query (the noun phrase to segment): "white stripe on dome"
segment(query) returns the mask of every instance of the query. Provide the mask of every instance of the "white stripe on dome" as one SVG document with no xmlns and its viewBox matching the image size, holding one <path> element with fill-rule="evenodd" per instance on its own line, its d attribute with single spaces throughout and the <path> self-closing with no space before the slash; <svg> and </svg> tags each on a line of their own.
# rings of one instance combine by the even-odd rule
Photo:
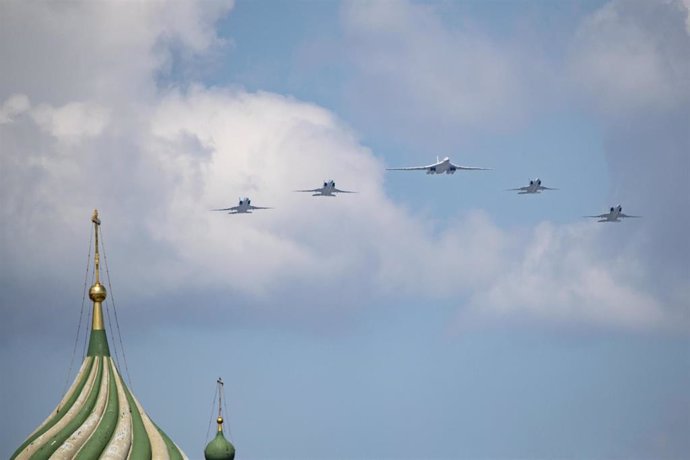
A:
<svg viewBox="0 0 690 460">
<path fill-rule="evenodd" d="M 177 444 L 172 441 L 175 446 L 177 449 L 179 453 L 183 459 L 184 460 L 189 460 L 185 453 L 183 451 Z"/>
<path fill-rule="evenodd" d="M 30 458 L 36 450 L 37 450 L 50 440 L 55 435 L 61 431 L 65 426 L 71 422 L 83 407 L 94 385 L 98 373 L 100 357 L 94 357 L 95 362 L 91 369 L 90 374 L 86 383 L 75 402 L 65 415 L 54 425 L 30 444 L 17 456 L 15 460 L 25 460 Z"/>
<path fill-rule="evenodd" d="M 133 432 L 131 410 L 126 395 L 122 379 L 118 371 L 111 358 L 107 358 L 113 373 L 117 389 L 119 409 L 118 421 L 114 433 L 99 460 L 120 460 L 128 457 L 131 448 Z"/>
<path fill-rule="evenodd" d="M 169 460 L 169 456 L 166 443 L 161 435 L 146 413 L 145 413 L 138 400 L 132 395 L 139 412 L 151 445 L 152 459 L 155 460 Z"/>
<path fill-rule="evenodd" d="M 27 437 L 27 439 L 31 438 L 34 434 L 40 430 L 51 420 L 57 415 L 59 410 L 63 407 L 72 396 L 77 389 L 78 385 L 82 378 L 84 373 L 86 373 L 88 366 L 93 358 L 91 357 L 86 357 L 83 362 L 72 384 L 65 395 L 59 403 L 54 411 Z"/>
<path fill-rule="evenodd" d="M 101 381 L 95 405 L 88 417 L 57 450 L 51 457 L 51 460 L 69 460 L 76 456 L 79 451 L 93 434 L 96 430 L 105 412 L 107 404 L 109 392 L 110 372 L 106 357 L 102 357 L 100 364 L 103 369 Z"/>
</svg>

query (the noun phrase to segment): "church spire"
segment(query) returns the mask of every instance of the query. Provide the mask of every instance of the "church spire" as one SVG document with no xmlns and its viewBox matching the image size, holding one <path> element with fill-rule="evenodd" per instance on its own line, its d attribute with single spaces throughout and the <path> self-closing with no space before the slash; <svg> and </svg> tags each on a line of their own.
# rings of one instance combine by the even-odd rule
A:
<svg viewBox="0 0 690 460">
<path fill-rule="evenodd" d="M 89 298 L 93 301 L 92 330 L 103 330 L 104 326 L 102 310 L 102 303 L 105 299 L 107 295 L 106 289 L 100 282 L 100 266 L 99 243 L 99 227 L 101 222 L 98 216 L 98 210 L 95 209 L 91 219 L 94 225 L 95 245 L 94 262 L 95 282 L 91 287 L 89 291 Z"/>
<path fill-rule="evenodd" d="M 217 381 L 218 403 L 217 432 L 215 437 L 206 447 L 204 454 L 206 460 L 233 460 L 235 456 L 235 448 L 229 441 L 225 439 L 223 432 L 223 424 L 224 420 L 222 416 L 223 397 L 224 393 L 223 389 L 224 383 L 220 377 Z"/>
<path fill-rule="evenodd" d="M 89 342 L 88 352 L 88 356 L 110 356 L 109 348 L 104 326 L 102 303 L 106 300 L 107 292 L 104 285 L 100 283 L 100 265 L 99 242 L 99 233 L 101 221 L 98 215 L 98 210 L 95 208 L 91 220 L 94 226 L 94 239 L 95 243 L 94 262 L 94 277 L 95 281 L 89 291 L 89 297 L 93 303 L 91 334 Z"/>
<path fill-rule="evenodd" d="M 98 212 L 94 211 L 91 220 L 94 226 L 95 244 L 94 282 L 89 291 L 89 296 L 93 303 L 93 312 L 88 351 L 75 380 L 56 408 L 13 454 L 12 460 L 46 459 L 50 458 L 71 459 L 89 459 L 106 458 L 111 460 L 150 459 L 188 460 L 183 452 L 150 418 L 127 386 L 110 354 L 103 318 L 102 305 L 106 298 L 106 290 L 100 280 L 100 264 L 99 241 L 102 237 Z"/>
</svg>

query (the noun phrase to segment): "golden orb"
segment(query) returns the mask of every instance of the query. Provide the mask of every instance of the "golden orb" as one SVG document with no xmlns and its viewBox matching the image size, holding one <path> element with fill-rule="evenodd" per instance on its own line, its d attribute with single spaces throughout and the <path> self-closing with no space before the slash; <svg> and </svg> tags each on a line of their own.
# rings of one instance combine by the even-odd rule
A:
<svg viewBox="0 0 690 460">
<path fill-rule="evenodd" d="M 105 287 L 100 283 L 96 283 L 90 288 L 89 293 L 89 297 L 92 301 L 97 302 L 103 302 L 107 295 Z"/>
<path fill-rule="evenodd" d="M 217 419 L 217 423 L 220 424 L 224 423 L 223 422 L 223 418 L 219 416 Z"/>
</svg>

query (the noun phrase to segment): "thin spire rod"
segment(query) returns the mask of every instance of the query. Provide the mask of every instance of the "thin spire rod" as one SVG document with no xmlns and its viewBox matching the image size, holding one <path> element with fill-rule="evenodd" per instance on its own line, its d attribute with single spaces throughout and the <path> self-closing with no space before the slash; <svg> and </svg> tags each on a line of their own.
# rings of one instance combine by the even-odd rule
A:
<svg viewBox="0 0 690 460">
<path fill-rule="evenodd" d="M 217 379 L 218 395 L 218 419 L 217 417 L 218 431 L 221 432 L 222 430 L 223 419 L 222 416 L 222 399 L 223 395 L 224 383 L 220 377 Z"/>
<path fill-rule="evenodd" d="M 98 216 L 98 210 L 94 208 L 94 210 L 91 220 L 94 224 L 95 244 L 95 284 L 100 284 L 99 273 L 100 259 L 99 254 L 99 250 L 98 229 L 101 223 L 101 222 Z"/>
<path fill-rule="evenodd" d="M 106 299 L 107 293 L 106 289 L 100 282 L 100 261 L 98 232 L 101 222 L 99 218 L 97 209 L 95 209 L 91 219 L 94 225 L 95 244 L 94 263 L 95 281 L 89 291 L 89 298 L 93 301 L 92 330 L 104 330 L 104 325 L 102 309 L 102 302 Z"/>
</svg>

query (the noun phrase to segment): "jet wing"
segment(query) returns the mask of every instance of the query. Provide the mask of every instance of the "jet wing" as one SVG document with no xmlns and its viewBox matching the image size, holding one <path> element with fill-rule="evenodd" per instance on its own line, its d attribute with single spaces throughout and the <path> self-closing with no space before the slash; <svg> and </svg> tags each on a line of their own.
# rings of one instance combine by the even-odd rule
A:
<svg viewBox="0 0 690 460">
<path fill-rule="evenodd" d="M 408 167 L 390 168 L 386 168 L 386 170 L 399 170 L 403 171 L 414 170 L 428 170 L 434 167 L 439 165 L 437 164 L 432 164 L 434 165 L 422 166 Z"/>
<path fill-rule="evenodd" d="M 303 190 L 295 190 L 295 192 L 304 192 L 315 193 L 320 192 L 324 189 L 322 188 L 317 188 L 319 189 Z"/>
<path fill-rule="evenodd" d="M 273 209 L 269 207 L 261 207 L 250 205 L 249 207 L 248 205 L 248 209 L 253 210 L 258 210 L 269 209 Z"/>
<path fill-rule="evenodd" d="M 506 189 L 506 191 L 525 191 L 529 190 L 529 187 L 525 186 L 522 187 L 509 189 Z"/>
<path fill-rule="evenodd" d="M 618 217 L 623 218 L 640 218 L 643 216 L 632 215 L 628 215 L 621 213 L 618 216 Z"/>
<path fill-rule="evenodd" d="M 551 188 L 543 186 L 538 186 L 539 190 L 560 190 L 556 188 Z"/>
<path fill-rule="evenodd" d="M 332 191 L 336 193 L 356 193 L 358 192 L 342 190 L 335 188 Z"/>
<path fill-rule="evenodd" d="M 449 165 L 457 170 L 492 170 L 489 168 L 476 167 L 464 166 L 456 165 L 452 163 Z"/>
<path fill-rule="evenodd" d="M 590 215 L 584 216 L 582 217 L 593 218 L 606 218 L 610 216 L 610 214 L 608 213 L 604 214 L 596 215 Z"/>
<path fill-rule="evenodd" d="M 209 210 L 211 211 L 236 211 L 240 208 L 237 206 L 233 206 L 235 207 L 226 208 L 214 209 Z"/>
</svg>

